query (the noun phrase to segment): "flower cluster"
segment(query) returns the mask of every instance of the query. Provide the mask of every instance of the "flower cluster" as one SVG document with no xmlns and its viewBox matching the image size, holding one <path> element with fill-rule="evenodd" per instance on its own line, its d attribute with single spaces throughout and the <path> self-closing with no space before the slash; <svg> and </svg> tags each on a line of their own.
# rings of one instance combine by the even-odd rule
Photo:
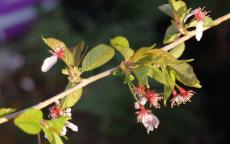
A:
<svg viewBox="0 0 230 144">
<path fill-rule="evenodd" d="M 133 90 L 134 94 L 138 96 L 139 97 L 139 101 L 135 102 L 135 109 L 136 109 L 140 110 L 136 112 L 137 116 L 137 121 L 138 123 L 142 123 L 147 130 L 147 133 L 154 130 L 154 128 L 158 128 L 159 123 L 160 123 L 158 118 L 151 112 L 151 110 L 145 108 L 144 105 L 147 103 L 145 102 L 149 102 L 150 106 L 150 107 L 159 108 L 160 108 L 160 104 L 158 102 L 162 100 L 163 98 L 156 92 L 155 91 L 148 88 L 143 87 L 141 86 L 137 86 L 139 87 L 134 87 Z"/>
<path fill-rule="evenodd" d="M 200 8 L 198 8 L 194 10 L 184 18 L 184 23 L 189 17 L 194 16 L 194 18 L 197 22 L 196 31 L 196 36 L 197 42 L 198 40 L 199 42 L 202 37 L 203 33 L 203 29 L 204 19 L 208 12 L 206 11 L 205 11 L 199 7 Z"/>
<path fill-rule="evenodd" d="M 172 92 L 173 97 L 170 101 L 171 103 L 171 105 L 172 109 L 175 105 L 179 106 L 181 104 L 185 104 L 186 102 L 190 102 L 191 97 L 195 94 L 195 92 L 191 90 L 186 91 L 186 90 L 180 87 L 178 88 L 179 92 L 178 94 L 175 89 L 174 91 L 173 89 L 173 94 Z"/>
<path fill-rule="evenodd" d="M 71 108 L 68 108 L 64 110 L 60 108 L 58 104 L 59 104 L 59 102 L 55 102 L 57 103 L 53 106 L 49 108 L 50 113 L 49 116 L 51 119 L 55 119 L 60 117 L 63 116 L 67 116 L 71 117 Z M 67 121 L 62 129 L 61 134 L 61 136 L 65 136 L 67 132 L 67 128 L 69 128 L 74 131 L 77 132 L 78 130 L 78 126 L 68 121 Z"/>
<path fill-rule="evenodd" d="M 51 51 L 49 52 L 53 55 L 49 57 L 44 60 L 42 66 L 41 65 L 41 70 L 42 72 L 46 72 L 57 62 L 58 58 L 63 60 L 64 58 L 64 49 L 62 48 L 60 48 L 55 51 L 56 52 Z"/>
</svg>

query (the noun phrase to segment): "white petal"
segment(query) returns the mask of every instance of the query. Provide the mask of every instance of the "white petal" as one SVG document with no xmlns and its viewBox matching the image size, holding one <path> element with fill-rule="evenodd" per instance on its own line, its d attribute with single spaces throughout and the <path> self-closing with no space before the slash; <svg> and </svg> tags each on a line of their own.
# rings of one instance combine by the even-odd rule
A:
<svg viewBox="0 0 230 144">
<path fill-rule="evenodd" d="M 203 21 L 199 21 L 197 24 L 196 29 L 196 40 L 199 41 L 200 41 L 201 37 L 202 39 L 203 31 Z"/>
<path fill-rule="evenodd" d="M 139 102 L 135 102 L 134 105 L 135 109 L 140 109 L 140 105 Z"/>
<path fill-rule="evenodd" d="M 142 105 L 146 105 L 145 104 L 147 101 L 148 100 L 144 97 L 143 96 L 140 100 L 140 104 Z"/>
<path fill-rule="evenodd" d="M 192 12 L 185 16 L 183 22 L 185 23 L 188 19 L 189 18 L 194 15 L 194 11 L 192 11 Z"/>
<path fill-rule="evenodd" d="M 72 130 L 76 132 L 78 131 L 78 126 L 70 122 L 66 122 L 66 126 Z"/>
<path fill-rule="evenodd" d="M 43 62 L 41 69 L 42 72 L 46 72 L 57 62 L 58 58 L 56 55 L 52 55 L 54 56 L 51 56 L 45 59 Z"/>
<path fill-rule="evenodd" d="M 61 132 L 61 136 L 65 136 L 67 132 L 67 131 L 66 127 L 63 127 Z"/>
<path fill-rule="evenodd" d="M 67 113 L 71 113 L 71 108 L 68 108 L 64 111 Z"/>
</svg>

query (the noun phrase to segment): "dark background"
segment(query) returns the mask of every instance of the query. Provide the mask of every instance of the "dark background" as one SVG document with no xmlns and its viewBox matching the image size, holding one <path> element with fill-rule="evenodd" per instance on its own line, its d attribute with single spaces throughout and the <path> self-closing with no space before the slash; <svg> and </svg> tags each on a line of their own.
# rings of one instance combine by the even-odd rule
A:
<svg viewBox="0 0 230 144">
<path fill-rule="evenodd" d="M 77 124 L 79 128 L 79 133 L 68 132 L 69 140 L 64 143 L 95 144 L 111 144 L 122 143 L 134 144 L 138 143 L 149 144 L 155 143 L 162 144 L 228 144 L 229 128 L 230 93 L 229 95 L 230 65 L 230 23 L 229 21 L 205 32 L 202 39 L 199 43 L 193 38 L 186 42 L 186 51 L 182 58 L 193 58 L 196 60 L 191 63 L 194 67 L 196 73 L 203 87 L 202 89 L 194 89 L 197 94 L 192 98 L 192 102 L 177 108 L 172 109 L 168 107 L 163 107 L 155 112 L 161 122 L 159 128 L 155 130 L 148 135 L 142 125 L 136 123 L 136 118 L 135 111 L 133 107 L 133 100 L 127 86 L 123 84 L 123 78 L 111 76 L 98 81 L 84 88 L 84 93 L 82 98 L 74 108 L 73 117 L 72 122 Z M 126 36 L 129 40 L 132 48 L 136 49 L 156 43 L 161 47 L 165 30 L 170 23 L 170 19 L 156 8 L 167 1 L 159 0 L 62 0 L 53 11 L 46 13 L 41 10 L 37 7 L 40 16 L 32 26 L 29 32 L 19 37 L 0 43 L 0 50 L 6 50 L 21 56 L 25 60 L 23 66 L 13 71 L 8 72 L 7 69 L 0 68 L 0 91 L 0 107 L 13 107 L 18 109 L 22 109 L 35 104 L 52 96 L 64 90 L 67 81 L 64 76 L 60 74 L 63 64 L 60 62 L 47 73 L 42 73 L 40 67 L 44 59 L 48 56 L 47 47 L 41 40 L 41 36 L 54 37 L 61 39 L 69 46 L 74 46 L 83 39 L 87 44 L 89 49 L 100 43 L 108 43 L 110 38 L 119 35 Z M 0 126 L 0 144 L 37 143 L 36 137 L 27 135 L 13 125 L 11 121 Z M 208 14 L 214 19 L 227 13 L 230 11 L 230 0 L 213 0 L 197 1 L 187 0 L 187 4 L 193 8 L 206 6 L 206 10 L 212 11 Z M 118 55 L 108 64 L 92 72 L 87 73 L 85 77 L 96 74 L 119 64 L 121 57 Z M 152 88 L 158 88 L 158 85 L 153 83 Z M 48 142 L 42 137 L 43 144 Z M 43 109 L 45 113 L 47 119 L 47 109 Z"/>
</svg>

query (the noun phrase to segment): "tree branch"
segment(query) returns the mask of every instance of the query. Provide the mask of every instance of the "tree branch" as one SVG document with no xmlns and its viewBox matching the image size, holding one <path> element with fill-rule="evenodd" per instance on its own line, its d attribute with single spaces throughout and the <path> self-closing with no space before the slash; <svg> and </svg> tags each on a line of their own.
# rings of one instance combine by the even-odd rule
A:
<svg viewBox="0 0 230 144">
<path fill-rule="evenodd" d="M 33 106 L 8 115 L 4 117 L 0 118 L 0 124 L 4 123 L 16 117 L 23 112 L 29 108 L 40 109 L 44 108 L 58 100 L 64 98 L 64 97 L 80 88 L 84 87 L 98 80 L 108 76 L 118 69 L 120 67 L 115 67 L 106 71 L 91 77 L 86 79 L 83 79 L 82 82 L 81 82 L 72 88 L 64 91 L 48 99 Z M 183 42 L 195 36 L 195 30 L 189 32 L 187 32 L 189 33 L 174 42 L 171 43 L 161 48 L 163 50 L 167 51 L 173 48 Z M 227 14 L 219 18 L 214 21 L 215 25 L 216 26 L 229 19 L 230 19 L 230 13 Z M 210 27 L 205 29 L 204 30 L 204 31 L 210 28 L 212 27 Z"/>
</svg>

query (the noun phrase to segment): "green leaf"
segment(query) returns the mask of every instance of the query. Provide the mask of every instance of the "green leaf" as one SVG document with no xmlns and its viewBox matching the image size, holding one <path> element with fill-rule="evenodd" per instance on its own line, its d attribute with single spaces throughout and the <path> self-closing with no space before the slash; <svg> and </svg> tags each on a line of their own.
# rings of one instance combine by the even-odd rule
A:
<svg viewBox="0 0 230 144">
<path fill-rule="evenodd" d="M 167 15 L 172 17 L 172 12 L 173 10 L 171 6 L 169 5 L 171 4 L 164 4 L 160 6 L 159 5 L 158 9 Z"/>
<path fill-rule="evenodd" d="M 9 114 L 15 111 L 16 111 L 16 109 L 10 108 L 0 108 L 0 117 L 4 117 L 4 116 Z"/>
<path fill-rule="evenodd" d="M 154 49 L 150 51 L 149 51 L 146 57 L 143 58 L 138 61 L 138 63 L 147 64 L 165 64 L 178 63 L 179 61 L 172 55 L 168 52 L 160 49 Z"/>
<path fill-rule="evenodd" d="M 173 90 L 168 86 L 166 85 L 164 85 L 164 102 L 163 100 L 165 107 L 167 105 L 167 101 L 171 94 Z"/>
<path fill-rule="evenodd" d="M 51 144 L 63 144 L 62 140 L 58 133 L 57 133 L 50 127 L 45 125 L 41 125 L 43 132 L 44 132 L 46 137 L 50 143 Z M 45 120 L 44 123 L 47 123 Z"/>
<path fill-rule="evenodd" d="M 167 83 L 161 70 L 158 68 L 154 66 L 151 66 L 150 70 L 149 71 L 148 76 L 149 76 L 159 82 L 164 85 L 167 85 Z"/>
<path fill-rule="evenodd" d="M 68 95 L 64 98 L 61 100 L 61 108 L 63 109 L 71 107 L 75 105 L 80 99 L 82 95 L 83 90 L 84 89 L 80 88 L 78 89 L 72 93 Z M 74 85 L 69 82 L 66 88 L 67 89 L 69 89 L 73 87 Z"/>
<path fill-rule="evenodd" d="M 150 68 L 148 66 L 144 65 L 140 66 L 136 68 L 133 69 L 134 74 L 135 74 L 138 81 L 138 84 L 144 86 L 148 85 L 148 75 Z"/>
<path fill-rule="evenodd" d="M 67 116 L 62 116 L 64 117 L 60 117 L 52 120 L 46 121 L 48 122 L 48 126 L 55 132 L 58 134 L 60 134 L 62 130 L 62 129 L 67 121 L 71 119 L 71 118 Z"/>
<path fill-rule="evenodd" d="M 182 0 L 174 1 L 176 0 L 171 0 L 171 2 L 170 3 L 176 14 L 179 18 L 181 22 L 182 22 L 184 18 L 187 13 L 187 8 L 185 2 L 181 1 Z"/>
<path fill-rule="evenodd" d="M 169 69 L 166 68 L 168 67 L 160 67 L 162 68 L 163 76 L 164 77 L 166 81 L 166 85 L 164 85 L 164 105 L 168 104 L 167 103 L 167 101 L 173 90 L 174 89 L 176 80 L 174 72 Z"/>
<path fill-rule="evenodd" d="M 74 65 L 77 66 L 80 64 L 81 60 L 82 53 L 85 46 L 85 42 L 83 41 L 79 43 L 78 42 L 77 47 L 76 45 L 73 51 L 74 59 Z"/>
<path fill-rule="evenodd" d="M 70 50 L 65 44 L 65 43 L 55 38 L 46 38 L 42 37 L 42 39 L 52 50 L 56 52 L 57 51 L 61 48 L 65 49 L 64 50 L 64 59 L 63 61 L 69 66 L 73 66 L 74 64 L 74 58 L 73 54 Z"/>
<path fill-rule="evenodd" d="M 185 49 L 185 43 L 184 42 L 175 47 L 171 50 L 170 49 L 170 54 L 172 54 L 175 58 L 179 58 L 183 53 Z"/>
<path fill-rule="evenodd" d="M 155 44 L 149 47 L 143 47 L 137 50 L 130 59 L 130 62 L 136 62 L 142 58 L 146 56 L 146 54 L 149 54 L 147 53 L 157 45 Z"/>
<path fill-rule="evenodd" d="M 167 29 L 166 32 L 163 42 L 165 44 L 170 43 L 174 41 L 179 38 L 180 34 L 176 27 L 174 25 L 170 25 Z"/>
<path fill-rule="evenodd" d="M 201 87 L 200 83 L 195 74 L 192 67 L 188 64 L 183 62 L 182 63 L 174 64 L 169 64 L 170 67 L 176 72 L 176 76 L 177 80 L 184 84 L 184 85 L 192 87 L 201 88 Z"/>
<path fill-rule="evenodd" d="M 41 131 L 40 122 L 42 120 L 43 116 L 43 114 L 41 110 L 31 109 L 28 110 L 24 112 L 20 115 L 14 120 L 14 124 L 22 130 L 27 133 L 30 134 L 34 135 L 39 133 Z"/>
<path fill-rule="evenodd" d="M 206 28 L 210 27 L 215 25 L 215 23 L 211 17 L 207 16 L 205 16 L 204 19 L 204 23 L 203 27 Z"/>
<path fill-rule="evenodd" d="M 109 60 L 113 58 L 114 54 L 115 54 L 114 49 L 109 46 L 104 44 L 99 44 L 101 45 L 98 45 L 89 51 L 83 60 L 82 65 L 82 71 L 90 71 L 103 65 L 109 61 Z"/>
<path fill-rule="evenodd" d="M 122 55 L 125 59 L 126 60 L 127 60 L 132 56 L 134 52 L 133 49 L 130 48 L 129 43 L 127 39 L 127 38 L 120 36 L 118 36 L 110 40 L 111 45 L 122 54 Z"/>
</svg>

